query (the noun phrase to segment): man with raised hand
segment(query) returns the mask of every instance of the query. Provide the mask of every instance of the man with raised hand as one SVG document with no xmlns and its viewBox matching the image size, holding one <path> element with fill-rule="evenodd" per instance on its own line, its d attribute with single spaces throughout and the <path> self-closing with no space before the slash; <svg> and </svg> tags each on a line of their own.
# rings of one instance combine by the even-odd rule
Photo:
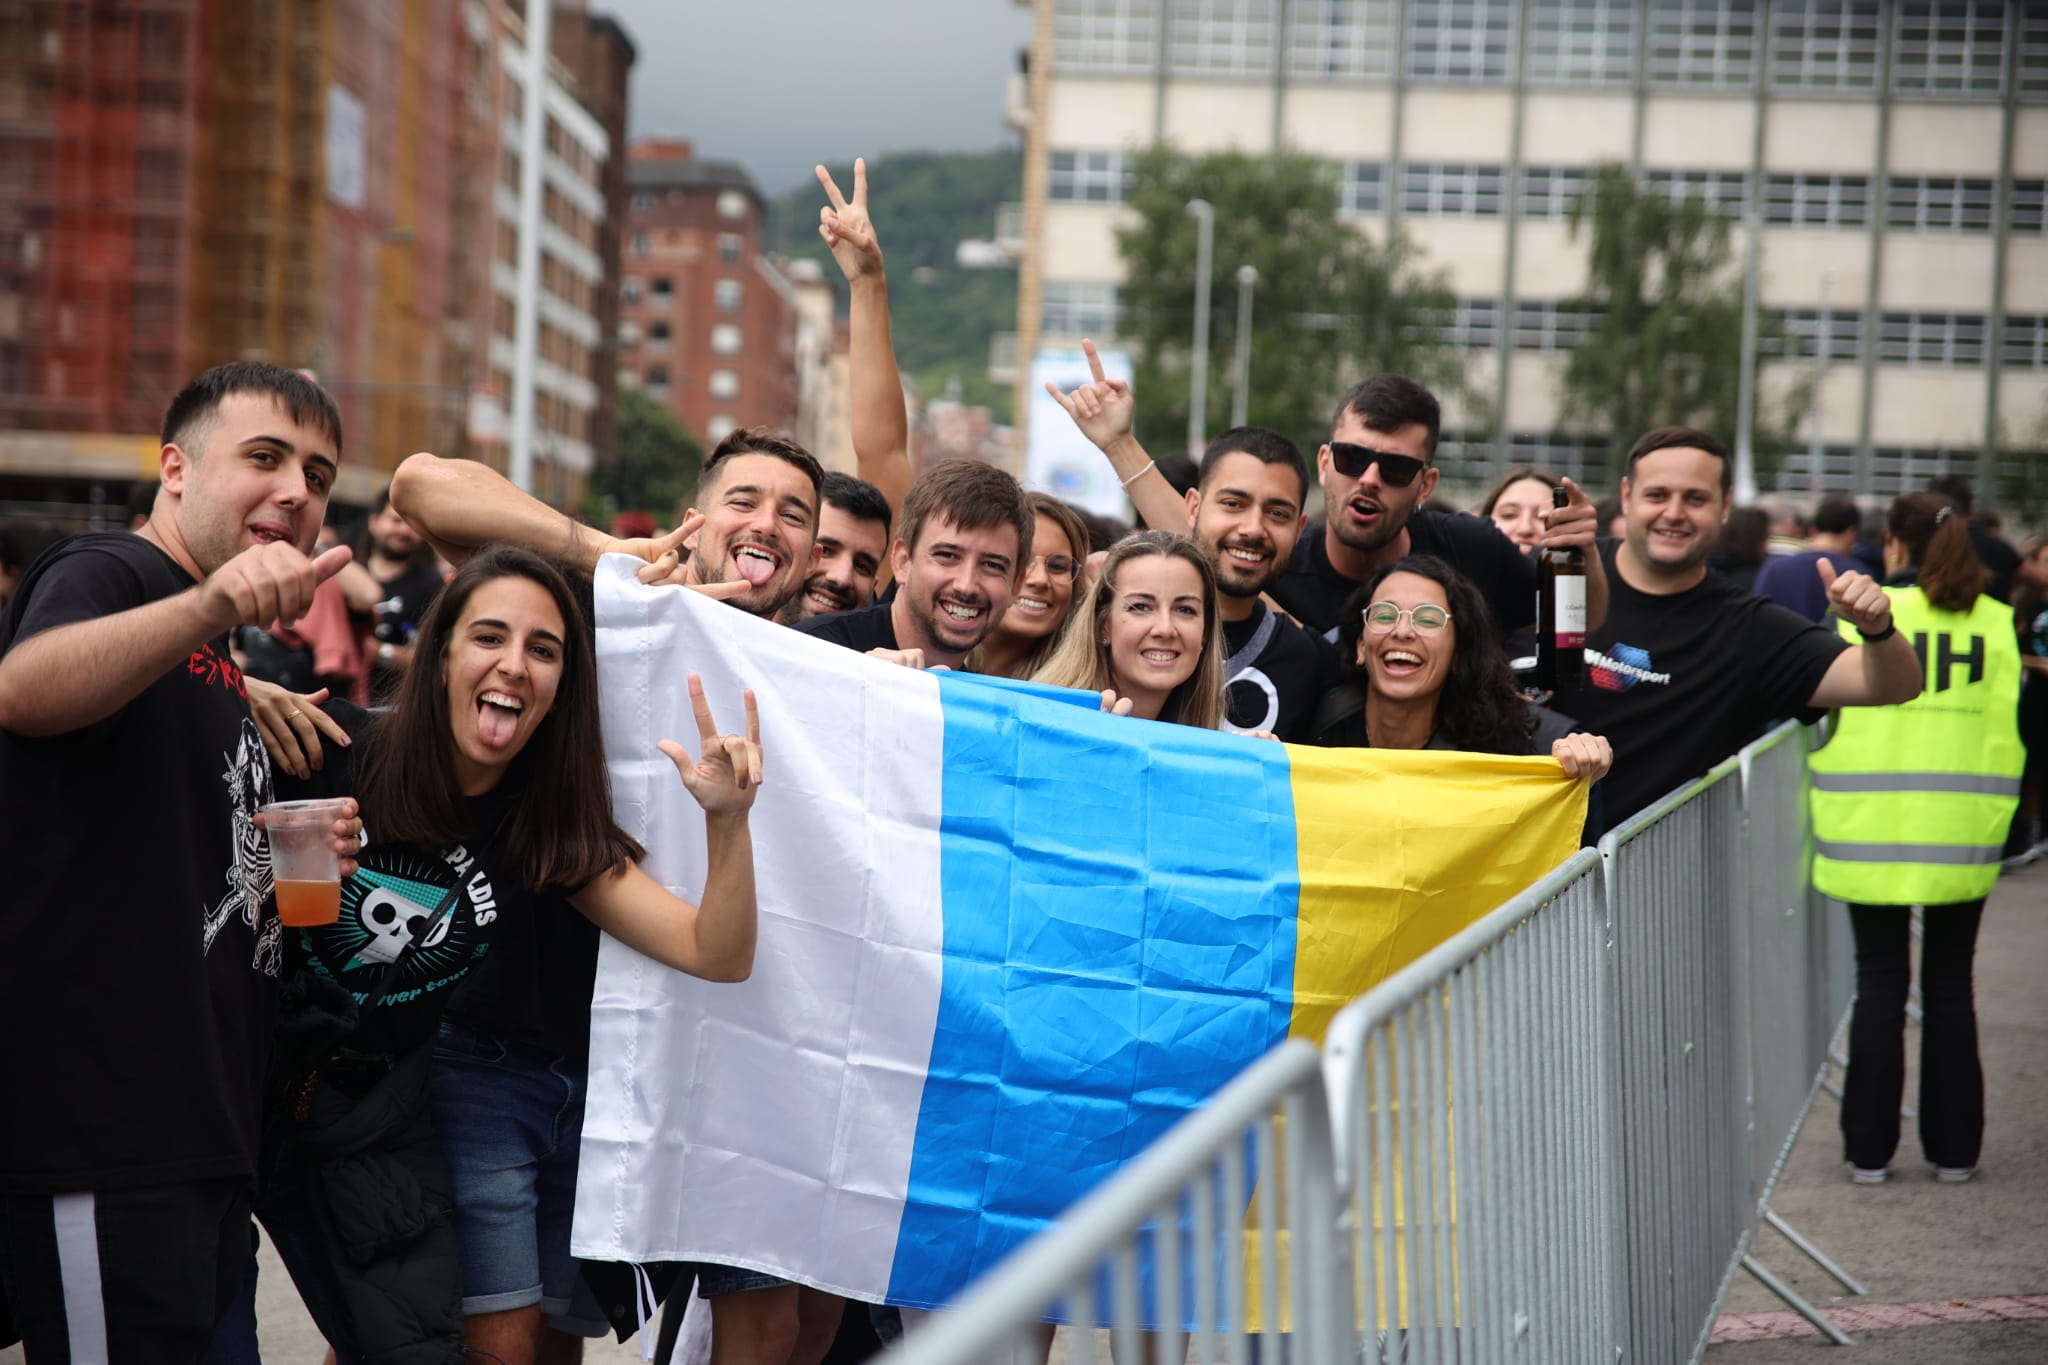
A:
<svg viewBox="0 0 2048 1365">
<path fill-rule="evenodd" d="M 1825 558 L 1813 566 L 1833 614 L 1857 627 L 1867 643 L 1851 648 L 1835 633 L 1708 571 L 1707 560 L 1732 505 L 1732 460 L 1717 439 L 1695 429 L 1668 427 L 1647 432 L 1630 449 L 1621 488 L 1628 523 L 1625 540 L 1602 540 L 1598 551 L 1611 576 L 1612 611 L 1586 638 L 1587 682 L 1573 697 L 1573 711 L 1585 730 L 1608 737 L 1616 758 L 1602 792 L 1610 827 L 1713 766 L 1779 720 L 1837 706 L 1898 704 L 1913 699 L 1921 689 L 1921 667 L 1911 645 L 1892 625 L 1889 598 L 1869 575 L 1840 572 Z"/>
<path fill-rule="evenodd" d="M 797 596 L 814 563 L 822 467 L 802 446 L 762 430 L 742 428 L 731 432 L 707 457 L 693 508 L 680 526 L 660 537 L 622 539 L 582 524 L 525 493 L 484 464 L 419 453 L 402 463 L 392 483 L 393 506 L 452 562 L 459 564 L 483 544 L 513 542 L 553 556 L 588 578 L 603 553 L 625 553 L 648 562 L 639 577 L 703 588 L 754 615 L 772 618 Z"/>
<path fill-rule="evenodd" d="M 1139 511 L 1149 526 L 1188 532 L 1214 554 L 1225 646 L 1226 710 L 1224 728 L 1241 733 L 1269 733 L 1290 742 L 1307 742 L 1317 700 L 1335 680 L 1335 655 L 1328 643 L 1265 604 L 1261 597 L 1288 568 L 1305 525 L 1306 465 L 1297 447 L 1282 434 L 1263 427 L 1234 428 L 1213 440 L 1202 457 L 1196 486 L 1182 498 L 1156 470 L 1132 435 L 1133 397 L 1129 384 L 1107 381 L 1093 342 L 1082 343 L 1094 379 L 1069 396 L 1048 382 L 1048 391 L 1129 482 Z"/>
<path fill-rule="evenodd" d="M 849 284 L 849 425 L 859 476 L 880 491 L 890 509 L 901 512 L 913 478 L 908 455 L 908 420 L 900 373 L 894 356 L 883 257 L 868 206 L 868 185 L 864 158 L 854 162 L 854 191 L 851 201 L 845 198 L 824 166 L 814 170 L 830 202 L 821 208 L 819 232 Z"/>
<path fill-rule="evenodd" d="M 0 915 L 0 1086 L 10 1103 L 0 1130 L 0 1303 L 9 1304 L 31 1360 L 198 1361 L 243 1280 L 262 1096 L 282 938 L 259 811 L 271 799 L 270 767 L 225 636 L 231 626 L 296 621 L 351 554 L 345 546 L 311 557 L 341 457 L 341 421 L 331 397 L 298 372 L 246 361 L 208 370 L 173 398 L 162 426 L 157 500 L 139 532 L 81 534 L 41 557 L 0 618 L 0 856 L 11 881 Z M 337 844 L 352 852 L 352 820 L 336 827 Z"/>
</svg>

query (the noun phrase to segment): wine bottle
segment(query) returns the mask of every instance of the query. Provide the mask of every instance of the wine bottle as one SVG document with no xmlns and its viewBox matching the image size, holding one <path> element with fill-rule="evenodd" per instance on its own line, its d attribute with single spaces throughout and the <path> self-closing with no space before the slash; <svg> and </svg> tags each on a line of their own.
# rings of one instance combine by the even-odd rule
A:
<svg viewBox="0 0 2048 1365">
<path fill-rule="evenodd" d="M 1584 650 L 1587 618 L 1585 553 L 1577 548 L 1550 547 L 1540 551 L 1539 561 L 1537 685 L 1554 697 L 1578 688 L 1584 678 Z M 1553 489 L 1553 508 L 1561 509 L 1568 503 L 1568 492 L 1561 487 Z"/>
</svg>

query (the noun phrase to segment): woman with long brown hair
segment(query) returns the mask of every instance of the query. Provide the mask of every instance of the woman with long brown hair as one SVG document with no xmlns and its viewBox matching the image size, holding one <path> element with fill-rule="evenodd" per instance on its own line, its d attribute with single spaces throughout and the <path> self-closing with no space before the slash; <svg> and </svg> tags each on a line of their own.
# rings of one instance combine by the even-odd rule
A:
<svg viewBox="0 0 2048 1365">
<path fill-rule="evenodd" d="M 1919 1131 L 1923 1152 L 1941 1182 L 1967 1181 L 1977 1169 L 1984 1121 L 1982 1072 L 1978 1056 L 1972 980 L 1973 947 L 2018 795 L 2023 759 L 2017 732 L 2020 662 L 2011 608 L 1984 592 L 1990 574 L 1972 546 L 1965 515 L 1935 493 L 1900 496 L 1889 509 L 1884 553 L 1894 630 L 1918 644 L 1929 676 L 1920 696 L 1899 706 L 1842 708 L 1829 742 L 1811 756 L 1815 888 L 1848 904 L 1856 946 L 1857 984 L 1841 1116 L 1845 1161 L 1856 1184 L 1885 1181 L 1899 1140 L 1904 1073 L 1903 1025 L 1910 975 L 1911 909 L 1924 906 Z"/>
<path fill-rule="evenodd" d="M 1215 569 L 1203 548 L 1188 536 L 1162 531 L 1142 531 L 1124 537 L 1109 549 L 1099 574 L 1075 612 L 1075 619 L 1033 680 L 1060 686 L 1115 693 L 1133 716 L 1216 730 L 1221 720 L 1223 676 Z"/>
<path fill-rule="evenodd" d="M 1030 492 L 1028 496 L 1034 515 L 1032 544 L 1025 571 L 1011 605 L 991 633 L 964 661 L 967 671 L 1013 678 L 1030 678 L 1049 657 L 1071 615 L 1090 545 L 1088 530 L 1079 513 L 1065 503 L 1043 492 Z"/>
</svg>

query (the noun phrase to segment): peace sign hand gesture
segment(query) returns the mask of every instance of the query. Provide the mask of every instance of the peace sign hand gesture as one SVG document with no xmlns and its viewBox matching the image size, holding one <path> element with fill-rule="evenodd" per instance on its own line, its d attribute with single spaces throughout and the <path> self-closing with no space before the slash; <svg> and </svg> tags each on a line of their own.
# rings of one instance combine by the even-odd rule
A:
<svg viewBox="0 0 2048 1365">
<path fill-rule="evenodd" d="M 708 815 L 742 815 L 753 805 L 762 777 L 759 719 L 755 695 L 749 688 L 743 692 L 746 722 L 744 737 L 720 733 L 712 715 L 699 674 L 688 675 L 688 687 L 700 737 L 701 757 L 693 762 L 685 748 L 674 740 L 662 739 L 657 746 L 673 761 L 687 790 Z"/>
<path fill-rule="evenodd" d="M 850 284 L 868 275 L 882 276 L 883 259 L 867 205 L 868 194 L 864 158 L 857 158 L 854 164 L 854 189 L 851 203 L 844 197 L 826 168 L 821 165 L 815 166 L 815 173 L 832 203 L 820 210 L 820 233 Z"/>
</svg>

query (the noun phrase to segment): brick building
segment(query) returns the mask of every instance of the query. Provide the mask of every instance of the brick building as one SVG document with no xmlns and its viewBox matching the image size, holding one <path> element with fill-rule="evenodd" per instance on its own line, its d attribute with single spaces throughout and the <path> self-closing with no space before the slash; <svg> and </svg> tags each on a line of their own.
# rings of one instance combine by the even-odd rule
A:
<svg viewBox="0 0 2048 1365">
<path fill-rule="evenodd" d="M 737 425 L 794 432 L 798 420 L 797 309 L 795 293 L 762 252 L 765 202 L 748 173 L 733 162 L 699 158 L 688 141 L 645 140 L 631 148 L 628 172 L 631 194 L 620 288 L 619 383 L 639 388 L 668 407 L 688 429 L 713 444 Z"/>
</svg>

